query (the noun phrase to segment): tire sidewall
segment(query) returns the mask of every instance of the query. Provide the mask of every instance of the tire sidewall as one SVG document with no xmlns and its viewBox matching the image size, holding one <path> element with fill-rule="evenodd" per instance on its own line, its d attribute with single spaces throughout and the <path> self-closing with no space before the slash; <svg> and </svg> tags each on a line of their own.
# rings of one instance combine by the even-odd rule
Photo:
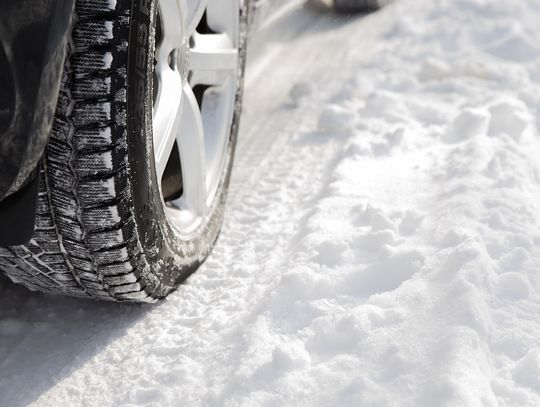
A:
<svg viewBox="0 0 540 407">
<path fill-rule="evenodd" d="M 237 90 L 236 103 L 233 117 L 227 162 L 217 193 L 211 208 L 194 235 L 189 240 L 181 239 L 170 226 L 163 207 L 155 166 L 152 131 L 153 73 L 153 58 L 155 46 L 155 26 L 157 11 L 157 0 L 136 0 L 132 5 L 129 37 L 127 107 L 128 151 L 130 167 L 129 174 L 137 238 L 142 249 L 144 264 L 140 265 L 142 277 L 145 281 L 147 293 L 156 298 L 160 298 L 166 295 L 197 269 L 208 255 L 219 233 L 231 171 L 238 130 L 241 105 L 243 70 L 245 61 L 245 8 L 241 1 L 241 60 L 239 66 L 239 86 Z"/>
</svg>

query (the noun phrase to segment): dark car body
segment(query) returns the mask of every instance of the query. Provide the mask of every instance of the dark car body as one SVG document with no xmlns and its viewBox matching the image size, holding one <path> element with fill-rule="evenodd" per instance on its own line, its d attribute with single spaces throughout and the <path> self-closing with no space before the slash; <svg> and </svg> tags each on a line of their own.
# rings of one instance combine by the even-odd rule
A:
<svg viewBox="0 0 540 407">
<path fill-rule="evenodd" d="M 3 0 L 0 16 L 0 214 L 0 245 L 12 244 L 28 239 L 33 229 L 35 206 L 37 190 L 37 166 L 47 143 L 57 100 L 66 48 L 65 43 L 71 22 L 74 0 Z"/>
<path fill-rule="evenodd" d="M 0 200 L 18 190 L 25 182 L 33 170 L 46 145 L 56 103 L 65 53 L 66 36 L 70 25 L 74 0 L 3 0 L 0 16 L 0 90 L 0 170 Z"/>
</svg>

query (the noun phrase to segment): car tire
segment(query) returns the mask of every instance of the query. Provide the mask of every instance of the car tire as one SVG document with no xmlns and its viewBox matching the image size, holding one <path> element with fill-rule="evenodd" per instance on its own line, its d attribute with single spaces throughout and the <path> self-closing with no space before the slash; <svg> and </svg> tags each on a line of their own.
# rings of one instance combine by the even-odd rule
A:
<svg viewBox="0 0 540 407">
<path fill-rule="evenodd" d="M 76 0 L 76 16 L 68 51 L 51 137 L 40 167 L 40 186 L 35 234 L 28 244 L 0 250 L 0 268 L 14 281 L 34 290 L 109 301 L 152 302 L 166 296 L 199 267 L 209 254 L 218 236 L 222 221 L 239 125 L 246 42 L 246 9 L 243 0 L 226 0 L 236 8 L 234 87 L 223 150 L 221 172 L 217 171 L 213 197 L 187 234 L 180 233 L 168 213 L 170 203 L 164 198 L 163 179 L 159 179 L 153 137 L 156 96 L 154 91 L 160 14 L 162 0 Z M 179 56 L 170 70 L 185 69 Z M 207 9 L 200 22 L 208 30 Z M 186 60 L 195 53 L 191 50 L 184 51 Z M 203 112 L 201 93 L 196 101 Z"/>
<path fill-rule="evenodd" d="M 378 9 L 382 6 L 382 0 L 334 0 L 334 6 L 337 11 L 343 13 L 366 12 L 374 11 Z"/>
</svg>

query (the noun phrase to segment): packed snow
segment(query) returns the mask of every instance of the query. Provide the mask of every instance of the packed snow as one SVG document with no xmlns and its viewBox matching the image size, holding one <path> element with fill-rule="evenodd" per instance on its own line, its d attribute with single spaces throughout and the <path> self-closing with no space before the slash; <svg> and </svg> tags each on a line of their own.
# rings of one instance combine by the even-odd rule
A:
<svg viewBox="0 0 540 407">
<path fill-rule="evenodd" d="M 540 137 L 537 120 L 540 115 L 540 5 L 538 0 L 399 0 L 376 14 L 346 18 L 312 4 L 299 9 L 254 39 L 248 69 L 244 120 L 225 224 L 216 248 L 206 264 L 168 299 L 156 305 L 142 307 L 94 303 L 30 293 L 4 280 L 0 284 L 0 404 L 4 406 L 120 406 L 540 406 Z"/>
</svg>

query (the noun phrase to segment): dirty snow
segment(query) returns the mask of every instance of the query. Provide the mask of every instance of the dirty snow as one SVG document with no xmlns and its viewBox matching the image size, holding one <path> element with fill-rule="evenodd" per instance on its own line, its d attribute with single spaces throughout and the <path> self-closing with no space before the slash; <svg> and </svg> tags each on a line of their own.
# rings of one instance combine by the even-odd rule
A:
<svg viewBox="0 0 540 407">
<path fill-rule="evenodd" d="M 115 306 L 35 295 L 2 280 L 0 307 L 0 404 L 50 406 L 98 405 L 199 406 L 536 406 L 540 405 L 540 137 L 536 118 L 540 117 L 540 8 L 537 0 L 401 0 L 376 14 L 350 19 L 336 16 L 314 6 L 300 9 L 255 40 L 248 70 L 246 104 L 237 164 L 223 233 L 211 258 L 190 281 L 158 306 Z"/>
</svg>

